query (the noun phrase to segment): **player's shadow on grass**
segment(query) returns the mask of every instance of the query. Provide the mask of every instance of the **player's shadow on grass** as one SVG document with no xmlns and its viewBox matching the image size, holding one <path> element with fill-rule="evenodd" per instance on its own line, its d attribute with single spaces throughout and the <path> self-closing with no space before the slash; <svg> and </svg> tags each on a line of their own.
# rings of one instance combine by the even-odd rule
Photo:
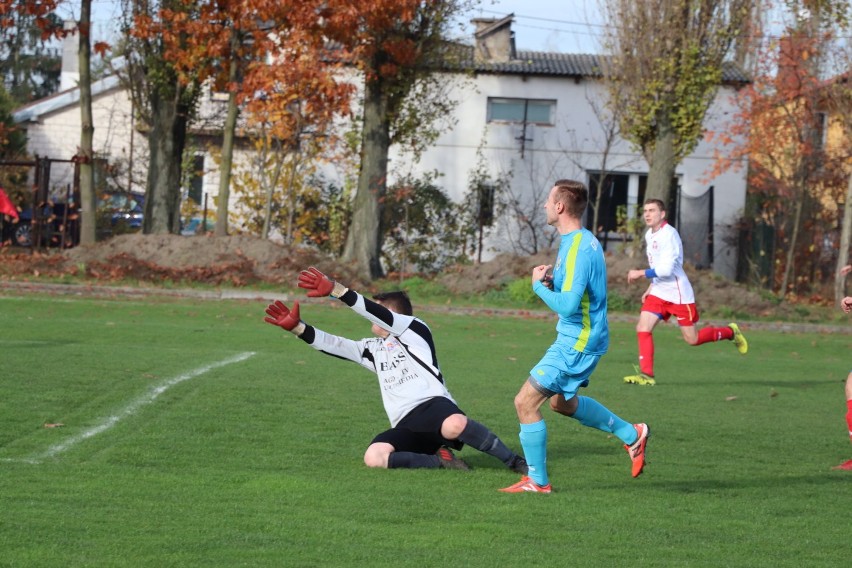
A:
<svg viewBox="0 0 852 568">
<path fill-rule="evenodd" d="M 811 388 L 818 385 L 835 384 L 838 382 L 845 382 L 846 376 L 844 375 L 840 380 L 835 378 L 818 380 L 799 381 L 781 380 L 783 381 L 768 379 L 763 380 L 755 379 L 743 379 L 731 378 L 726 380 L 724 385 L 726 389 L 731 390 L 744 386 L 763 387 L 768 390 L 773 389 L 779 390 L 786 389 L 803 389 Z M 675 388 L 685 387 L 706 389 L 710 379 L 702 380 L 686 380 L 678 382 L 673 380 L 653 388 L 660 388 L 664 386 Z"/>
<path fill-rule="evenodd" d="M 770 476 L 729 479 L 711 479 L 677 480 L 652 478 L 650 474 L 646 472 L 636 483 L 664 493 L 693 494 L 710 494 L 718 492 L 734 492 L 740 490 L 753 488 L 770 489 L 775 486 L 784 489 L 794 486 L 805 486 L 809 487 L 845 484 L 849 482 L 848 476 L 837 475 L 830 471 L 831 465 L 826 465 L 824 474 L 795 476 L 790 477 Z M 605 484 L 598 487 L 602 489 L 615 489 L 624 486 L 616 484 Z"/>
<path fill-rule="evenodd" d="M 0 342 L 0 349 L 6 350 L 13 349 L 17 350 L 28 349 L 38 349 L 43 350 L 46 348 L 67 346 L 68 345 L 74 345 L 80 343 L 79 341 L 71 340 L 4 340 Z"/>
<path fill-rule="evenodd" d="M 547 450 L 548 456 L 548 469 L 559 467 L 557 463 L 563 461 L 580 460 L 587 459 L 590 455 L 603 456 L 615 455 L 624 459 L 625 463 L 629 463 L 627 455 L 624 451 L 621 444 L 618 440 L 608 440 L 604 439 L 597 443 L 576 442 L 568 439 L 555 442 L 549 441 Z M 487 455 L 466 448 L 462 453 L 457 454 L 473 468 L 494 469 L 499 469 L 503 467 L 500 462 Z M 508 442 L 509 447 L 523 456 L 523 453 L 519 444 Z"/>
</svg>

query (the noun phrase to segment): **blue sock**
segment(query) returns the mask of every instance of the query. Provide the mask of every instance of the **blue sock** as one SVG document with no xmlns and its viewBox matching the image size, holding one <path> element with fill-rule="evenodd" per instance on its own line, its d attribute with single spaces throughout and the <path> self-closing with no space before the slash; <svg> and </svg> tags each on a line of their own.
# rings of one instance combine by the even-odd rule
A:
<svg viewBox="0 0 852 568">
<path fill-rule="evenodd" d="M 602 431 L 615 434 L 624 444 L 629 445 L 635 442 L 638 437 L 635 427 L 632 424 L 625 421 L 620 418 L 594 399 L 577 395 L 578 404 L 577 409 L 572 417 L 579 421 L 583 425 L 601 430 Z"/>
<path fill-rule="evenodd" d="M 547 432 L 544 420 L 539 421 L 531 424 L 520 424 L 520 432 L 519 437 L 529 469 L 528 475 L 536 483 L 543 486 L 549 484 L 546 466 L 546 452 Z"/>
</svg>

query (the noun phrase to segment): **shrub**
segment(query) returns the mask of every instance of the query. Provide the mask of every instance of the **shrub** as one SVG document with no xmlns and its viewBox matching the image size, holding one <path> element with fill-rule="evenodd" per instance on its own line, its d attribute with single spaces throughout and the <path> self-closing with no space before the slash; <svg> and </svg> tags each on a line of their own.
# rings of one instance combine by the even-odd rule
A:
<svg viewBox="0 0 852 568">
<path fill-rule="evenodd" d="M 607 303 L 607 308 L 609 312 L 623 312 L 621 313 L 637 312 L 641 309 L 641 305 L 634 298 L 624 296 L 610 289 L 608 292 Z"/>
<path fill-rule="evenodd" d="M 529 278 L 521 278 L 509 282 L 506 287 L 508 292 L 509 298 L 514 301 L 524 304 L 533 304 L 538 302 L 538 296 L 533 292 Z"/>
<path fill-rule="evenodd" d="M 452 296 L 446 287 L 436 281 L 427 279 L 419 276 L 415 276 L 398 281 L 394 280 L 386 280 L 381 283 L 380 287 L 383 291 L 400 290 L 404 290 L 411 298 L 420 300 L 428 298 L 433 298 L 437 296 Z"/>
</svg>

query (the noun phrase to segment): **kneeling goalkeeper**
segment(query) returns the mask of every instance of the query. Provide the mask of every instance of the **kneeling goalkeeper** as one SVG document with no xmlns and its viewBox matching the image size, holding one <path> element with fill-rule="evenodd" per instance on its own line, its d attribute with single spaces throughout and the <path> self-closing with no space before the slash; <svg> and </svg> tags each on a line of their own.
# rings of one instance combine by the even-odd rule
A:
<svg viewBox="0 0 852 568">
<path fill-rule="evenodd" d="M 513 471 L 526 475 L 527 467 L 524 458 L 509 450 L 501 440 L 484 425 L 468 418 L 458 406 L 446 387 L 439 365 L 431 332 L 426 323 L 414 316 L 409 297 L 403 292 L 392 292 L 375 295 L 372 301 L 332 280 L 312 266 L 299 274 L 298 286 L 308 290 L 308 297 L 334 296 L 372 323 L 372 331 L 378 338 L 365 338 L 357 341 L 329 334 L 301 321 L 298 302 L 294 302 L 291 310 L 279 300 L 267 306 L 265 321 L 291 332 L 318 351 L 355 362 L 376 374 L 385 410 L 392 427 L 374 438 L 364 454 L 364 462 L 368 467 L 387 468 L 431 468 L 470 469 L 464 461 L 454 456 L 450 448 L 459 450 L 466 444 L 497 458 Z"/>
</svg>

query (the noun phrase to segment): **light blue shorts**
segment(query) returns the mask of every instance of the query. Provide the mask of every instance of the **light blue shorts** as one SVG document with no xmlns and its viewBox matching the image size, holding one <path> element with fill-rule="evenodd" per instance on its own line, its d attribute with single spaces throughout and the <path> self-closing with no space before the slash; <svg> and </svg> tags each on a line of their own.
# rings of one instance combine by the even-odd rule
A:
<svg viewBox="0 0 852 568">
<path fill-rule="evenodd" d="M 554 342 L 539 362 L 530 372 L 530 381 L 533 387 L 546 396 L 563 394 L 567 400 L 576 395 L 579 388 L 588 386 L 589 380 L 602 355 L 586 354 Z"/>
</svg>

